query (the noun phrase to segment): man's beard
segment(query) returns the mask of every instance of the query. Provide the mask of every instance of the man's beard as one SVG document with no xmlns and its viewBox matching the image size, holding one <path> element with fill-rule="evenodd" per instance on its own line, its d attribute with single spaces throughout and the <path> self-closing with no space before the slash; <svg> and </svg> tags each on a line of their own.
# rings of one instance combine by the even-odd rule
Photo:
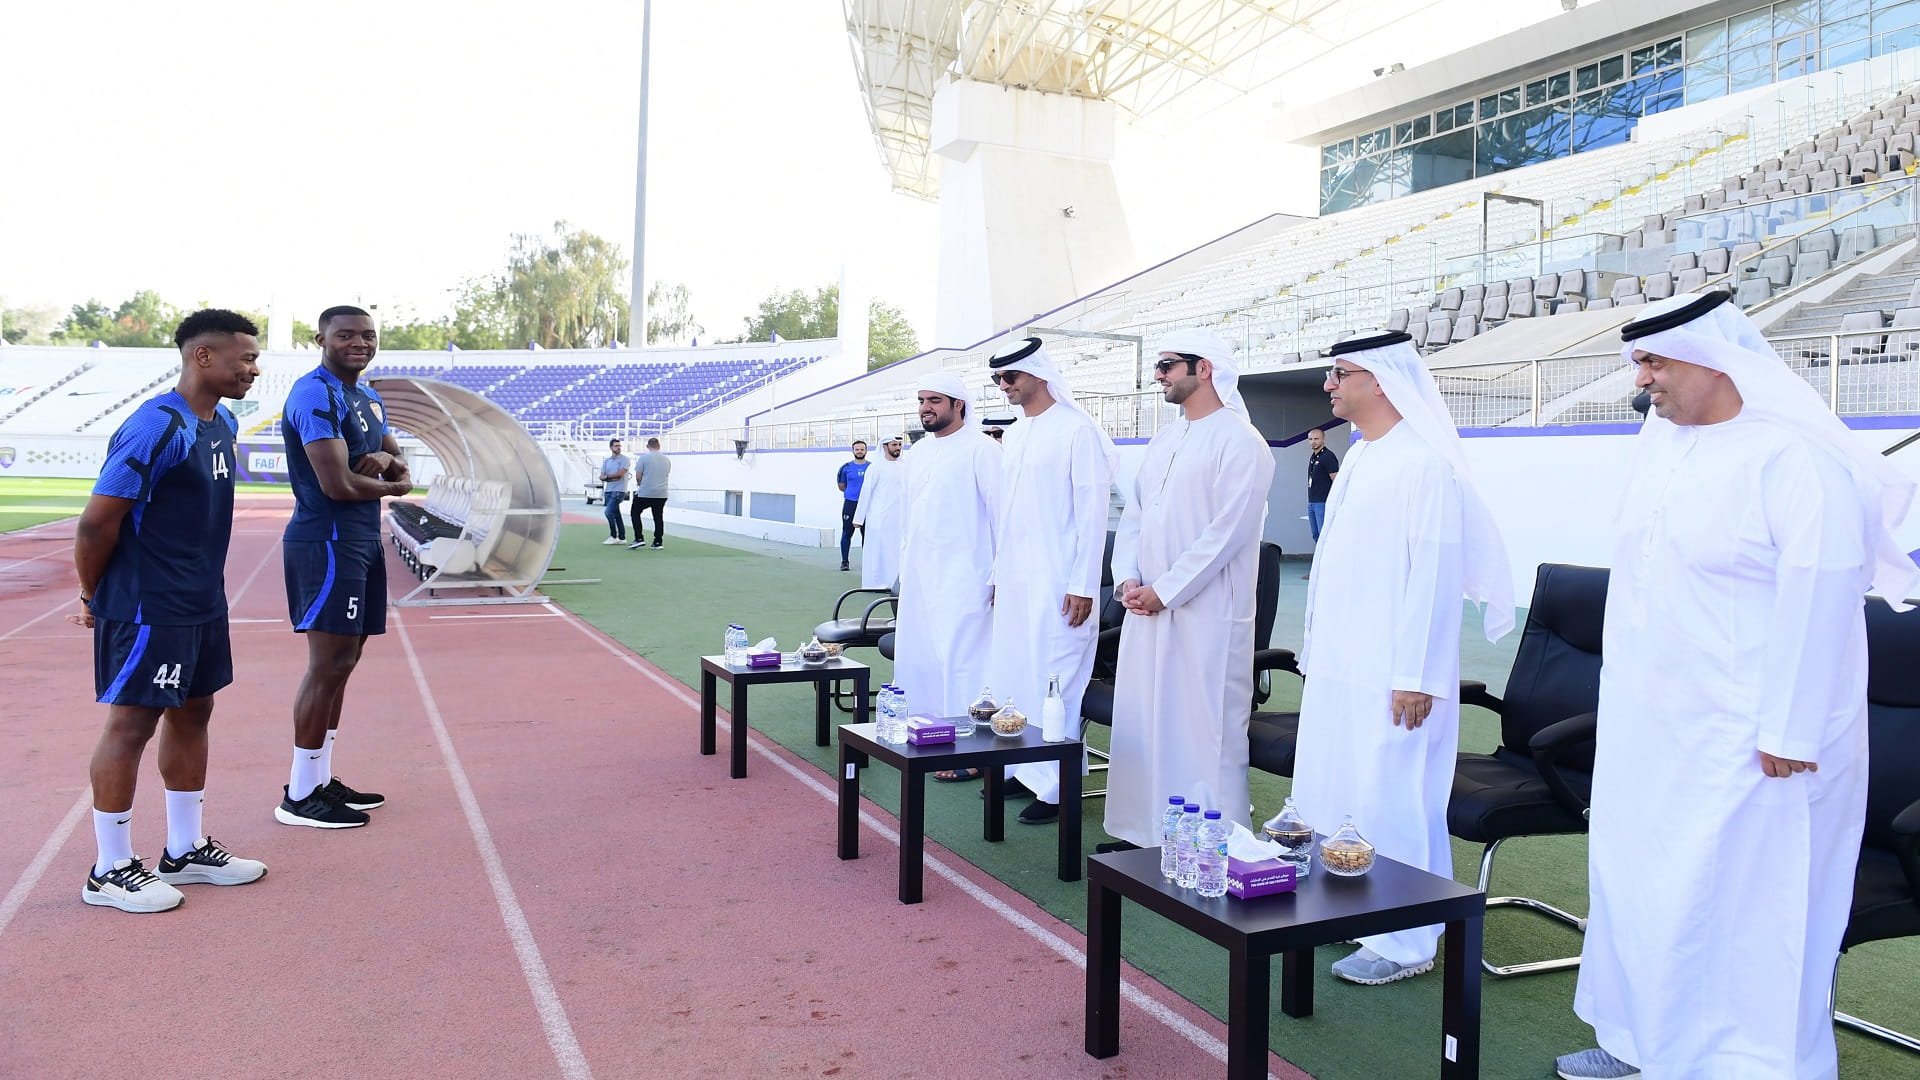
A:
<svg viewBox="0 0 1920 1080">
<path fill-rule="evenodd" d="M 950 413 L 945 419 L 936 418 L 930 422 L 926 417 L 922 417 L 923 428 L 930 434 L 938 434 L 945 431 L 952 426 L 956 418 Z"/>
</svg>

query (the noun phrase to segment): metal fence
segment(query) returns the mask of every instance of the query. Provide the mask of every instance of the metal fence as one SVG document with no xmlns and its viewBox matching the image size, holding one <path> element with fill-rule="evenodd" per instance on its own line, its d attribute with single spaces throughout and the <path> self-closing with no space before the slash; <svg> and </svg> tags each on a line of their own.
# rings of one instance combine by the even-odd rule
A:
<svg viewBox="0 0 1920 1080">
<path fill-rule="evenodd" d="M 1434 368 L 1432 372 L 1457 426 L 1462 428 L 1555 427 L 1635 422 L 1633 373 L 1616 351 L 1544 359 Z M 1840 416 L 1920 416 L 1920 325 L 1862 332 L 1771 336 L 1776 353 Z M 910 416 L 872 414 L 785 424 L 674 433 L 675 450 L 763 450 L 846 446 L 859 437 L 871 442 L 906 429 Z M 1114 438 L 1149 438 L 1178 415 L 1178 407 L 1165 403 L 1158 390 L 1128 394 L 1079 397 L 1079 402 Z M 1325 360 L 1300 367 L 1324 367 Z"/>
</svg>

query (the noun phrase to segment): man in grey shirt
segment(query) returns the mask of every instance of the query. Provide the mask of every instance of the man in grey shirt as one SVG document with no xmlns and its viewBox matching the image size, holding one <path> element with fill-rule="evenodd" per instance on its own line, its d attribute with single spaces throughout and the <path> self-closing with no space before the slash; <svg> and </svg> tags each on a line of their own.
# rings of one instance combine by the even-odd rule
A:
<svg viewBox="0 0 1920 1080">
<path fill-rule="evenodd" d="M 663 513 L 668 494 L 668 484 L 671 462 L 660 450 L 659 438 L 649 438 L 646 444 L 647 452 L 639 457 L 635 464 L 636 487 L 631 510 L 634 539 L 628 550 L 641 548 L 645 542 L 645 534 L 642 523 L 642 511 L 650 510 L 653 516 L 654 530 L 651 548 L 662 549 L 664 540 Z"/>
<path fill-rule="evenodd" d="M 625 521 L 621 507 L 628 497 L 632 479 L 631 460 L 623 455 L 621 440 L 614 439 L 609 441 L 609 457 L 604 460 L 600 468 L 600 478 L 602 482 L 606 517 L 611 535 L 602 542 L 604 546 L 624 543 L 626 539 Z M 639 531 L 636 515 L 636 533 Z"/>
</svg>

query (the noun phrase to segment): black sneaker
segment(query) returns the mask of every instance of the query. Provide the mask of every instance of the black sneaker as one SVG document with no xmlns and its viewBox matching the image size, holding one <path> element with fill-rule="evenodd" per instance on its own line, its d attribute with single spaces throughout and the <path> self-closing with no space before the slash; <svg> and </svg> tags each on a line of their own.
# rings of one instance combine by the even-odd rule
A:
<svg viewBox="0 0 1920 1080">
<path fill-rule="evenodd" d="M 840 565 L 839 570 L 843 572 L 850 571 L 850 565 L 844 561 Z"/>
<path fill-rule="evenodd" d="M 1036 798 L 1018 816 L 1019 823 L 1036 825 L 1053 823 L 1059 818 L 1059 806 L 1041 801 Z"/>
<path fill-rule="evenodd" d="M 381 807 L 385 802 L 384 796 L 376 793 L 359 792 L 346 785 L 335 776 L 321 790 L 332 800 L 343 804 L 351 809 L 365 811 Z"/>
<path fill-rule="evenodd" d="M 656 540 L 651 545 L 651 549 L 663 549 L 663 542 Z"/>
<path fill-rule="evenodd" d="M 317 788 L 297 804 L 287 796 L 283 785 L 283 801 L 274 811 L 275 819 L 284 824 L 327 829 L 341 829 L 365 826 L 370 819 L 368 814 L 336 801 L 329 796 L 325 787 Z"/>
</svg>

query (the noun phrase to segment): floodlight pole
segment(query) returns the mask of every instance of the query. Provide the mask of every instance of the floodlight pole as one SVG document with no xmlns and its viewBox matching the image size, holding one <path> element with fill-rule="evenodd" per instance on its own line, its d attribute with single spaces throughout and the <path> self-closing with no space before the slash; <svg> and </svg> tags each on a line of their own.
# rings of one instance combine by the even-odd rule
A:
<svg viewBox="0 0 1920 1080">
<path fill-rule="evenodd" d="M 632 271 L 630 290 L 629 347 L 639 349 L 646 348 L 646 289 L 644 271 L 649 94 L 651 0 L 643 0 L 643 17 L 641 60 Z"/>
</svg>

